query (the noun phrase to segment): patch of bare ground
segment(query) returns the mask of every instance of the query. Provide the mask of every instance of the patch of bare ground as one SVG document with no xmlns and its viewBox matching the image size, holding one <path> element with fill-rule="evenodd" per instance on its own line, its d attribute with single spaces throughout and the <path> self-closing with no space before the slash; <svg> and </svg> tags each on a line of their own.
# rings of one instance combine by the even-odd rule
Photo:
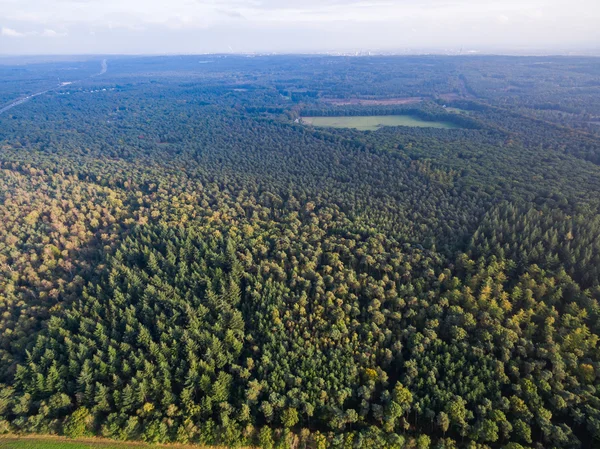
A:
<svg viewBox="0 0 600 449">
<path fill-rule="evenodd" d="M 442 100 L 449 102 L 457 100 L 464 98 L 464 97 L 459 94 L 455 93 L 448 93 L 444 94 L 439 94 L 437 97 Z"/>
<path fill-rule="evenodd" d="M 362 105 L 366 106 L 387 105 L 400 105 L 418 103 L 424 100 L 422 97 L 405 97 L 403 98 L 370 99 L 353 98 L 349 99 L 344 99 L 322 98 L 321 101 L 330 104 L 337 106 L 350 105 Z"/>
</svg>

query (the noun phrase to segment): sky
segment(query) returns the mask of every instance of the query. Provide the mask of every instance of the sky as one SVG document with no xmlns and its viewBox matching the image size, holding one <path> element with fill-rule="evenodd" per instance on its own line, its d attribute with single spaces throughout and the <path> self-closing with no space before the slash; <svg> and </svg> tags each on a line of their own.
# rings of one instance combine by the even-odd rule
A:
<svg viewBox="0 0 600 449">
<path fill-rule="evenodd" d="M 281 0 L 0 0 L 0 54 L 155 54 L 234 53 L 392 52 L 399 53 L 447 52 L 518 53 L 565 53 L 600 52 L 600 0 Z"/>
</svg>

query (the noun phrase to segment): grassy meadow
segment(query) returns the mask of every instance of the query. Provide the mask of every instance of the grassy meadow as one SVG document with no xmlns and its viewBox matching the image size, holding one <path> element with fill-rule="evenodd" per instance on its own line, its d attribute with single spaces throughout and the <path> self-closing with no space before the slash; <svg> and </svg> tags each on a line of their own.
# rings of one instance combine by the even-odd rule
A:
<svg viewBox="0 0 600 449">
<path fill-rule="evenodd" d="M 301 122 L 317 127 L 352 128 L 363 131 L 373 131 L 385 126 L 393 126 L 426 127 L 452 129 L 458 126 L 446 122 L 430 121 L 426 121 L 413 116 L 405 115 L 386 115 L 384 116 L 346 116 L 324 117 L 303 117 Z"/>
<path fill-rule="evenodd" d="M 0 435 L 0 449 L 147 449 L 161 447 L 168 447 L 171 449 L 202 449 L 204 446 L 194 445 L 196 446 L 188 445 L 175 444 L 165 445 L 152 445 L 139 442 L 115 442 L 110 440 L 98 438 L 88 438 L 72 440 L 67 438 L 54 436 L 4 436 Z"/>
</svg>

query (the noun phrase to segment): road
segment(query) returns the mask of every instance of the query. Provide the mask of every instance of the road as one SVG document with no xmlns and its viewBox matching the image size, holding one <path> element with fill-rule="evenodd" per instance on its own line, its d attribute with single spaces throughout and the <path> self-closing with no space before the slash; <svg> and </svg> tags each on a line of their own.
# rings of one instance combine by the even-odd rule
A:
<svg viewBox="0 0 600 449">
<path fill-rule="evenodd" d="M 104 59 L 101 63 L 101 71 L 97 74 L 91 76 L 94 77 L 102 75 L 107 72 L 108 67 L 107 60 L 108 59 Z"/>
<path fill-rule="evenodd" d="M 17 106 L 24 103 L 33 98 L 37 96 L 42 95 L 48 92 L 56 90 L 67 85 L 74 84 L 83 80 L 77 80 L 72 82 L 63 82 L 51 88 L 41 91 L 32 94 L 18 99 L 14 100 L 5 106 L 0 109 L 0 115 Z M 94 77 L 102 75 L 107 72 L 108 66 L 107 58 L 101 62 L 101 70 L 99 73 L 89 76 Z"/>
</svg>

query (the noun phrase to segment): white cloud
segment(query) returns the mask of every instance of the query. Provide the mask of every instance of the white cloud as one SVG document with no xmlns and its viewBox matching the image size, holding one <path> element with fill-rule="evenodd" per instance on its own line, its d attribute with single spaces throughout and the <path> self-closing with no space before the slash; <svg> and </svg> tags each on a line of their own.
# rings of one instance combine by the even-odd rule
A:
<svg viewBox="0 0 600 449">
<path fill-rule="evenodd" d="M 67 32 L 58 32 L 52 29 L 44 29 L 39 35 L 43 37 L 62 37 L 67 36 Z"/>
<path fill-rule="evenodd" d="M 150 24 L 180 22 L 189 25 L 197 24 L 200 28 L 242 18 L 261 23 L 335 22 L 340 21 L 373 22 L 388 22 L 405 18 L 438 19 L 441 15 L 447 20 L 461 20 L 474 17 L 481 19 L 518 16 L 541 19 L 540 11 L 545 11 L 545 15 L 561 18 L 565 12 L 584 11 L 589 16 L 600 18 L 600 4 L 595 0 L 574 0 L 568 3 L 563 0 L 428 0 L 417 2 L 405 0 L 305 0 L 297 2 L 278 0 L 110 0 L 95 1 L 75 0 L 0 0 L 0 17 L 10 20 L 43 23 L 82 23 L 105 24 L 109 17 L 121 16 L 138 24 L 146 23 Z"/>
<path fill-rule="evenodd" d="M 1 35 L 8 37 L 36 36 L 40 38 L 64 37 L 64 39 L 48 39 L 59 50 L 67 50 L 97 43 L 88 41 L 91 30 L 107 51 L 119 52 L 129 38 L 139 39 L 141 49 L 167 48 L 172 52 L 193 48 L 209 51 L 227 48 L 228 43 L 214 39 L 218 34 L 237 48 L 264 50 L 272 46 L 279 51 L 286 47 L 297 48 L 299 41 L 307 44 L 306 50 L 323 50 L 341 46 L 389 49 L 411 47 L 477 46 L 540 45 L 544 47 L 575 43 L 597 44 L 600 40 L 600 0 L 404 0 L 73 0 L 0 0 L 0 22 L 4 25 Z M 31 42 L 32 52 L 35 39 L 19 39 L 20 43 Z M 198 41 L 196 48 L 190 43 Z M 204 40 L 194 38 L 201 35 Z"/>
<path fill-rule="evenodd" d="M 1 36 L 12 37 L 21 37 L 26 35 L 13 29 L 12 28 L 2 27 L 0 31 Z"/>
<path fill-rule="evenodd" d="M 52 29 L 47 28 L 41 31 L 33 31 L 21 32 L 11 28 L 3 26 L 0 30 L 0 35 L 7 37 L 37 37 L 35 36 L 52 38 L 57 37 L 63 37 L 68 35 L 66 31 L 58 32 Z"/>
</svg>

